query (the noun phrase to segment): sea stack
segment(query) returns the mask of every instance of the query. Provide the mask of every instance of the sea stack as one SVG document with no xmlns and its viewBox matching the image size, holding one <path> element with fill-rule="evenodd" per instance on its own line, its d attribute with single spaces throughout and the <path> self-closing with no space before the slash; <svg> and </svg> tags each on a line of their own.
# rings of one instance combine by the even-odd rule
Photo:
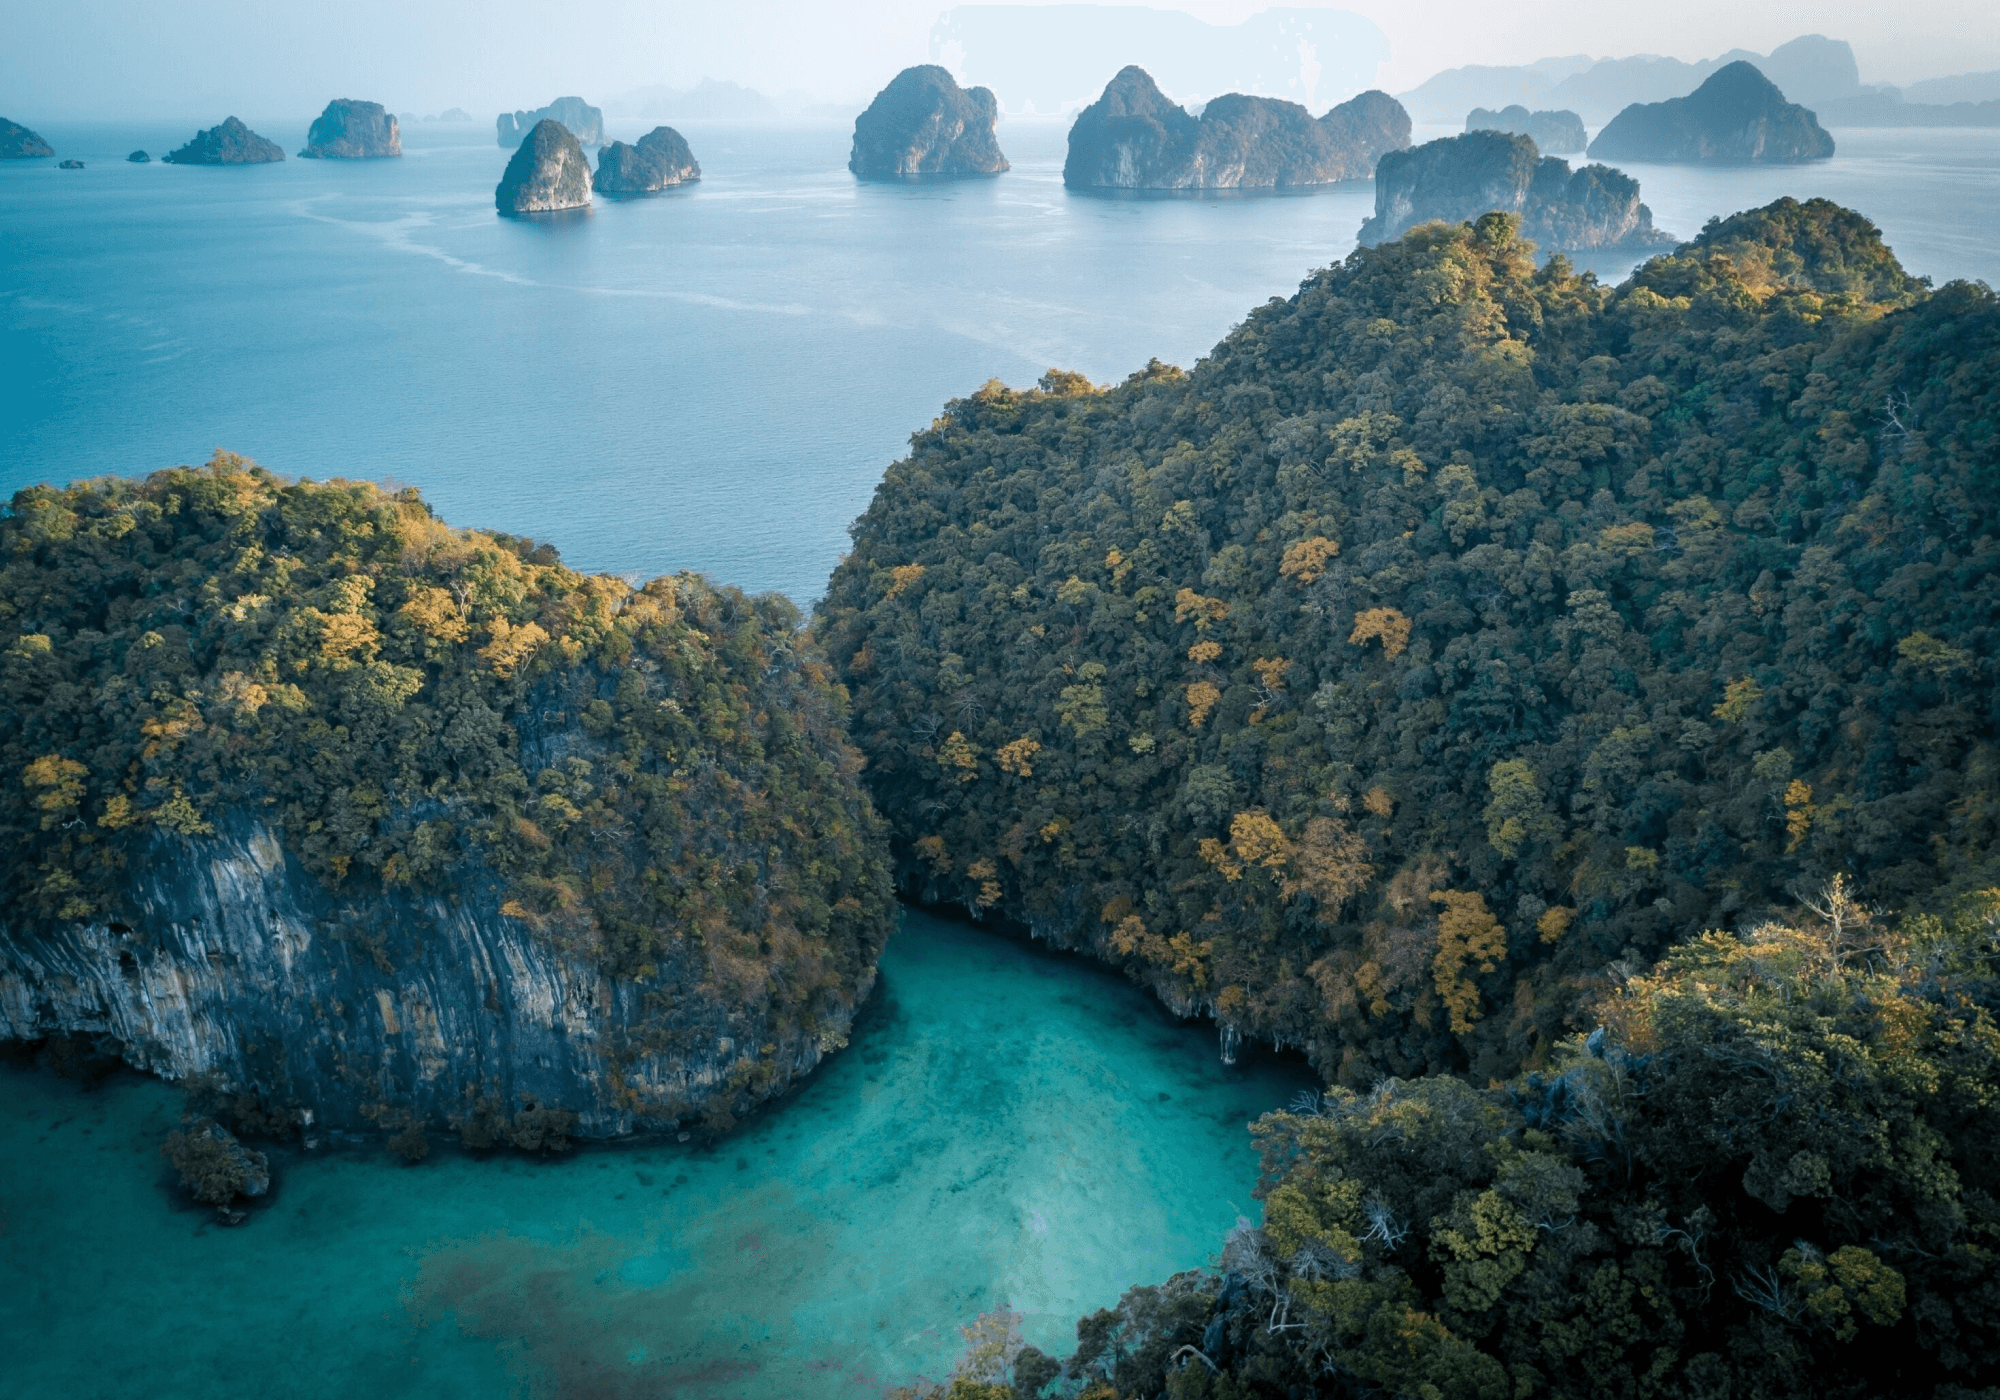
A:
<svg viewBox="0 0 2000 1400">
<path fill-rule="evenodd" d="M 35 132 L 28 128 L 5 118 L 0 118 L 0 159 L 22 159 L 48 157 L 54 154 L 53 148 Z"/>
<path fill-rule="evenodd" d="M 203 130 L 182 147 L 161 158 L 167 163 L 211 165 L 266 163 L 285 160 L 285 154 L 279 146 L 252 131 L 236 117 L 232 116 L 214 128 Z"/>
<path fill-rule="evenodd" d="M 400 157 L 402 153 L 398 120 L 379 103 L 335 98 L 309 129 L 307 145 L 299 153 L 301 157 L 321 159 L 358 159 Z"/>
<path fill-rule="evenodd" d="M 542 120 L 558 121 L 583 145 L 598 146 L 603 144 L 603 112 L 578 96 L 564 96 L 538 110 L 500 114 L 496 121 L 498 144 L 503 147 L 516 147 Z"/>
<path fill-rule="evenodd" d="M 910 179 L 996 175 L 1010 169 L 994 135 L 998 112 L 995 95 L 985 87 L 961 89 L 946 68 L 921 64 L 901 71 L 856 120 L 849 169 L 858 177 L 880 179 Z"/>
<path fill-rule="evenodd" d="M 1367 91 L 1315 119 L 1305 107 L 1287 100 L 1230 93 L 1209 101 L 1199 120 L 1163 94 L 1145 70 L 1129 65 L 1115 76 L 1097 101 L 1079 115 L 1071 130 L 1064 172 L 1065 186 L 1082 189 L 1180 190 L 1302 187 L 1369 177 L 1382 153 L 1408 146 L 1411 128 L 1409 115 L 1395 99 L 1379 91 Z"/>
<path fill-rule="evenodd" d="M 151 163 L 152 157 L 141 148 L 130 153 L 126 159 L 131 163 Z"/>
<path fill-rule="evenodd" d="M 1475 107 L 1467 116 L 1465 131 L 1488 130 L 1525 135 L 1533 140 L 1540 151 L 1546 154 L 1584 153 L 1588 142 L 1586 127 L 1579 114 L 1566 110 L 1531 111 L 1519 103 L 1497 111 Z"/>
<path fill-rule="evenodd" d="M 1360 228 L 1359 243 L 1370 246 L 1396 239 L 1415 225 L 1431 221 L 1470 222 L 1495 209 L 1520 216 L 1522 234 L 1547 251 L 1640 250 L 1670 246 L 1678 240 L 1652 226 L 1650 209 L 1640 201 L 1639 183 L 1618 169 L 1592 164 L 1574 171 L 1559 157 L 1541 157 L 1533 141 L 1524 135 L 1482 129 L 1383 156 L 1376 173 L 1376 213 Z"/>
<path fill-rule="evenodd" d="M 1730 162 L 1735 163 L 1796 163 L 1832 157 L 1836 144 L 1809 109 L 1787 101 L 1779 88 L 1751 63 L 1738 61 L 1717 70 L 1690 95 L 1663 102 L 1628 106 L 1602 130 L 1588 150 L 1593 158 L 1662 163 Z"/>
<path fill-rule="evenodd" d="M 600 151 L 594 185 L 595 191 L 608 194 L 647 194 L 699 179 L 701 170 L 684 138 L 671 127 L 659 126 L 635 143 L 613 142 Z"/>
<path fill-rule="evenodd" d="M 562 211 L 587 207 L 591 201 L 592 181 L 588 161 L 576 136 L 558 120 L 542 119 L 529 132 L 510 161 L 496 191 L 496 206 L 502 214 L 526 214 Z"/>
</svg>

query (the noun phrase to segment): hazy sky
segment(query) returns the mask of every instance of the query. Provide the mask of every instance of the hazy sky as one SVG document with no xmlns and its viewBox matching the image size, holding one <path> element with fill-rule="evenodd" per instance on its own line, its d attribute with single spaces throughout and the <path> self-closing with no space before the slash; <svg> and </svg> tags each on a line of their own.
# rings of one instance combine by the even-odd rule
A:
<svg viewBox="0 0 2000 1400">
<path fill-rule="evenodd" d="M 929 27 L 946 5 L 937 0 L 885 0 L 859 5 L 826 0 L 601 0 L 551 5 L 545 0 L 326 0 L 312 6 L 248 0 L 0 0 L 0 114 L 19 120 L 87 116 L 288 116 L 315 111 L 330 95 L 366 97 L 420 113 L 460 104 L 479 116 L 573 92 L 595 99 L 649 83 L 688 85 L 707 75 L 776 93 L 795 88 L 835 101 L 863 100 L 904 65 L 927 60 Z M 1346 0 L 1326 7 L 1366 14 L 1388 35 L 1393 55 L 1376 80 L 1392 92 L 1407 89 L 1439 69 L 1472 62 L 1513 63 L 1550 55 L 1660 53 L 1694 60 L 1737 46 L 1762 51 L 1802 33 L 1818 32 L 1853 43 L 1865 82 L 1900 81 L 2000 66 L 2000 7 L 1991 0 L 1857 0 L 1822 4 L 1687 0 L 1642 5 L 1621 0 Z M 1213 23 L 1235 23 L 1266 6 L 1258 0 L 1161 0 Z"/>
</svg>

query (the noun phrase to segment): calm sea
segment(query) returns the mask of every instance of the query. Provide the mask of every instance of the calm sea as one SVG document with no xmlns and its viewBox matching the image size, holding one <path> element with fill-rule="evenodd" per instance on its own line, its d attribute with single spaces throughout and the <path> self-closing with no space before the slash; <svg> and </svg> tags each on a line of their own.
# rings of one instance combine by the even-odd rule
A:
<svg viewBox="0 0 2000 1400">
<path fill-rule="evenodd" d="M 1066 125 L 1015 119 L 1000 131 L 1014 171 L 998 180 L 922 186 L 860 185 L 846 173 L 847 128 L 688 124 L 704 179 L 685 191 L 534 223 L 498 219 L 490 195 L 507 158 L 485 127 L 411 126 L 404 160 L 213 169 L 126 164 L 130 149 L 169 150 L 195 125 L 43 127 L 60 154 L 88 162 L 80 173 L 41 162 L 0 164 L 0 489 L 198 461 L 224 446 L 290 475 L 366 477 L 419 485 L 447 519 L 550 539 L 577 567 L 645 575 L 689 567 L 748 588 L 815 598 L 883 468 L 943 404 L 994 377 L 1022 386 L 1052 365 L 1118 379 L 1153 357 L 1191 365 L 1252 307 L 1348 252 L 1373 199 L 1367 186 L 1279 197 L 1122 199 L 1068 195 L 1059 184 Z M 1938 278 L 2000 276 L 2000 132 L 1839 131 L 1840 156 L 1814 167 L 1720 170 L 1633 166 L 1661 227 L 1689 236 L 1707 219 L 1786 194 L 1831 196 L 1875 218 L 1911 269 Z M 295 153 L 306 122 L 252 121 Z"/>
</svg>

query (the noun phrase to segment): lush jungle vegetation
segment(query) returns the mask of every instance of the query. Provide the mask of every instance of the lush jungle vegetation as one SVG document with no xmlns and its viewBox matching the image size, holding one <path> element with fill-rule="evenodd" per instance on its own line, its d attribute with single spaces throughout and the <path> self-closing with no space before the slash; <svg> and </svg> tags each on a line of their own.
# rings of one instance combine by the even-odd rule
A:
<svg viewBox="0 0 2000 1400">
<path fill-rule="evenodd" d="M 790 604 L 677 576 L 644 585 L 575 573 L 533 541 L 446 527 L 415 494 L 346 481 L 288 483 L 242 460 L 220 454 L 208 467 L 20 492 L 0 520 L 0 842 L 0 916 L 11 922 L 139 919 L 126 905 L 123 867 L 135 841 L 202 837 L 253 816 L 281 829 L 286 850 L 327 884 L 351 891 L 466 889 L 497 882 L 505 912 L 621 975 L 645 980 L 669 962 L 767 1026 L 809 1035 L 832 995 L 851 1000 L 891 928 L 894 903 L 879 824 L 858 784 L 859 758 L 843 737 L 844 699 Z"/>
<path fill-rule="evenodd" d="M 1191 373 L 1154 364 L 1108 391 L 1056 371 L 1027 393 L 993 385 L 949 407 L 887 474 L 817 615 L 816 629 L 852 693 L 853 727 L 909 889 L 1096 949 L 1185 1009 L 1304 1052 L 1340 1091 L 1449 1071 L 1476 1085 L 1551 1066 L 1565 1036 L 1591 1027 L 1590 1000 L 1703 929 L 1748 929 L 1836 872 L 1887 907 L 1934 911 L 1995 882 L 2000 790 L 1993 665 L 2000 622 L 2000 305 L 1983 285 L 1928 286 L 1905 274 L 1865 219 L 1828 203 L 1786 201 L 1723 221 L 1613 289 L 1555 259 L 1542 267 L 1501 214 L 1358 252 L 1257 311 Z"/>
<path fill-rule="evenodd" d="M 1038 1396 L 1057 1379 L 1064 1395 L 1217 1400 L 1376 1395 L 1445 1400 L 1630 1397 L 1993 1400 L 2000 1388 L 2000 896 L 1997 890 L 1959 900 L 1948 916 L 1916 916 L 1886 928 L 1835 882 L 1792 921 L 1687 941 L 1602 1003 L 1603 1027 L 1559 1045 L 1545 1068 L 1484 1089 L 1451 1074 L 1328 1093 L 1262 1120 L 1264 1225 L 1229 1237 L 1220 1268 L 1140 1288 L 1078 1325 L 1078 1351 L 1061 1364 L 1021 1344 L 1005 1316 L 982 1318 L 957 1377 L 911 1393 L 970 1400 Z"/>
</svg>

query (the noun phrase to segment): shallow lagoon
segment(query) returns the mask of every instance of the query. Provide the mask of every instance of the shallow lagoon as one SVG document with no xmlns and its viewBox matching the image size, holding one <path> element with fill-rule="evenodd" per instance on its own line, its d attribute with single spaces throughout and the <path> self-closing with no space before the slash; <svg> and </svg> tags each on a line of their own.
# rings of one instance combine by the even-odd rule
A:
<svg viewBox="0 0 2000 1400">
<path fill-rule="evenodd" d="M 423 1165 L 405 1169 L 372 1144 L 310 1154 L 278 1151 L 276 1198 L 232 1230 L 174 1193 L 157 1145 L 178 1117 L 179 1093 L 129 1073 L 90 1093 L 31 1069 L 0 1070 L 0 1347 L 12 1400 L 212 1396 L 319 1397 L 413 1393 L 444 1397 L 878 1397 L 887 1385 L 946 1370 L 962 1348 L 957 1326 L 1003 1303 L 1025 1313 L 1028 1339 L 1058 1354 L 1072 1347 L 1074 1320 L 1129 1288 L 1208 1261 L 1239 1214 L 1257 1218 L 1249 1121 L 1312 1084 L 1302 1065 L 1247 1049 L 1238 1068 L 1220 1065 L 1213 1028 L 1178 1023 L 1131 984 L 1085 962 L 978 929 L 910 913 L 883 960 L 881 982 L 851 1042 L 796 1093 L 713 1146 L 658 1143 L 587 1149 L 547 1162 L 504 1154 L 477 1161 L 441 1140 Z"/>
</svg>

